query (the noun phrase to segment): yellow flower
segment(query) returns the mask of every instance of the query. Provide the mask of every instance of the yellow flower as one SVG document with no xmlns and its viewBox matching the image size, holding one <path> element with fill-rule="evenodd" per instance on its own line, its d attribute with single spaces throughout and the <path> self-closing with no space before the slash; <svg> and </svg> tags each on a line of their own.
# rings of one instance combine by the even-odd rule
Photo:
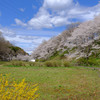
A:
<svg viewBox="0 0 100 100">
<path fill-rule="evenodd" d="M 33 85 L 31 85 L 31 86 L 26 83 L 24 78 L 19 84 L 14 81 L 11 83 L 9 81 L 8 75 L 4 76 L 1 74 L 0 77 L 0 99 L 3 100 L 31 100 L 29 99 L 33 100 L 38 97 L 39 97 L 39 94 L 36 94 L 36 93 L 39 88 L 37 84 Z"/>
</svg>

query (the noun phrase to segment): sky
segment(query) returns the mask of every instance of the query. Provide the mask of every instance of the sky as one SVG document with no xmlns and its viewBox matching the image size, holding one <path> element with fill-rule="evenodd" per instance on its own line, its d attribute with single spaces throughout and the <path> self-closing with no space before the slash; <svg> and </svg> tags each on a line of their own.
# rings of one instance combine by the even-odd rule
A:
<svg viewBox="0 0 100 100">
<path fill-rule="evenodd" d="M 0 0 L 0 30 L 5 38 L 6 40 L 10 41 L 13 45 L 18 46 L 22 48 L 27 52 L 30 54 L 31 54 L 33 50 L 41 44 L 44 40 L 48 40 L 52 37 L 56 36 L 66 29 L 67 25 L 69 25 L 74 22 L 82 22 L 86 21 L 91 20 L 96 16 L 100 14 L 100 0 Z"/>
</svg>

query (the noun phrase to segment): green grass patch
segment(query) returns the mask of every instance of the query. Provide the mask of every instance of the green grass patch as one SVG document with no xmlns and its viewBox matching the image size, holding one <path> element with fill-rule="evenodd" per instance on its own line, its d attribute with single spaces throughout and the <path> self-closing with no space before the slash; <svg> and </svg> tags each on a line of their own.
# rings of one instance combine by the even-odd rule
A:
<svg viewBox="0 0 100 100">
<path fill-rule="evenodd" d="M 24 77 L 26 81 L 26 82 L 31 84 L 35 84 L 38 83 L 39 88 L 38 92 L 40 93 L 40 97 L 36 100 L 100 100 L 100 72 L 97 70 L 90 69 L 86 68 L 72 67 L 66 68 L 68 67 L 6 67 L 0 66 L 0 74 L 3 74 L 5 77 L 5 74 L 9 74 L 10 72 L 10 77 L 9 81 L 12 81 L 14 77 L 15 80 L 20 82 Z"/>
</svg>

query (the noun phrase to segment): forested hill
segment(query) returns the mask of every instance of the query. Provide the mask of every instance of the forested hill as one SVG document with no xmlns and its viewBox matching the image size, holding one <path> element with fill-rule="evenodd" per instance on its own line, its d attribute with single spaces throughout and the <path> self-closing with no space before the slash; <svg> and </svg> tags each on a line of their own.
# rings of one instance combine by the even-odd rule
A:
<svg viewBox="0 0 100 100">
<path fill-rule="evenodd" d="M 75 24 L 71 24 L 71 26 L 67 29 L 69 30 L 66 30 L 59 35 L 50 39 L 50 40 L 44 42 L 37 48 L 33 51 L 32 56 L 33 58 L 38 59 L 48 59 L 53 56 L 55 55 L 59 55 L 69 58 L 74 58 L 79 59 L 77 58 L 85 57 L 87 58 L 92 55 L 99 56 L 100 58 L 100 15 L 96 17 L 93 20 L 89 21 L 79 24 L 80 25 L 73 23 Z"/>
<path fill-rule="evenodd" d="M 8 60 L 12 60 L 12 58 L 17 56 L 18 55 L 28 55 L 28 53 L 27 53 L 22 49 L 19 47 L 17 47 L 11 44 L 9 41 L 5 40 L 3 36 L 2 37 L 2 33 L 0 33 L 0 60 L 5 60 L 3 61 Z"/>
</svg>

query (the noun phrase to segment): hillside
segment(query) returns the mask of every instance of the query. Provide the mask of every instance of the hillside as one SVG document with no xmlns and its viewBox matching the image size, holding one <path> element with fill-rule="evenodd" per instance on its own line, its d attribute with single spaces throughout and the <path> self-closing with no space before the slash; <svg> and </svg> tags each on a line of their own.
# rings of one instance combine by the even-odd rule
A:
<svg viewBox="0 0 100 100">
<path fill-rule="evenodd" d="M 3 36 L 2 37 L 2 33 L 0 33 L 0 60 L 7 61 L 11 60 L 14 58 L 12 57 L 17 57 L 19 55 L 28 55 L 22 48 L 12 45 L 9 41 L 5 40 Z"/>
<path fill-rule="evenodd" d="M 95 56 L 99 58 L 100 58 L 100 15 L 96 17 L 93 20 L 82 23 L 80 25 L 76 25 L 75 27 L 70 28 L 67 30 L 66 30 L 59 35 L 50 39 L 50 40 L 44 42 L 37 48 L 33 51 L 32 56 L 33 58 L 38 59 L 48 59 L 56 54 L 62 55 L 63 56 L 67 58 L 75 58 L 77 59 L 83 57 L 87 58 L 91 56 Z"/>
</svg>

